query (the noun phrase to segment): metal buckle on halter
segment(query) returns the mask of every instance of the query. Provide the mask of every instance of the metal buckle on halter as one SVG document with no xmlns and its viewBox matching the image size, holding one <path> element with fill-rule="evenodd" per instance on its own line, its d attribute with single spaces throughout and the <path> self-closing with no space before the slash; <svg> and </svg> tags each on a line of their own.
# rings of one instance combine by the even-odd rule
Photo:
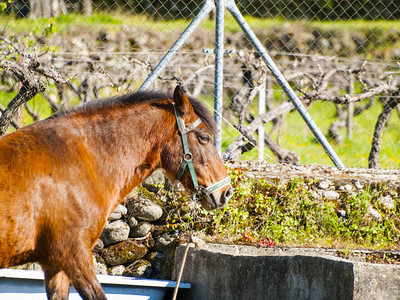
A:
<svg viewBox="0 0 400 300">
<path fill-rule="evenodd" d="M 180 180 L 187 165 L 188 166 L 191 162 L 192 164 L 192 157 L 193 157 L 192 153 L 188 152 L 183 154 L 183 160 L 177 173 L 177 179 Z"/>
</svg>

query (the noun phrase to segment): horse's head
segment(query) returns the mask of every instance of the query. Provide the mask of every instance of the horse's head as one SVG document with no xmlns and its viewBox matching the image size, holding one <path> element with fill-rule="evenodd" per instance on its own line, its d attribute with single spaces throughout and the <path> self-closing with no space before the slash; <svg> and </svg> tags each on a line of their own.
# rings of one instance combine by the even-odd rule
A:
<svg viewBox="0 0 400 300">
<path fill-rule="evenodd" d="M 203 107 L 201 103 L 193 99 L 189 100 L 179 85 L 174 92 L 174 111 L 176 122 L 176 129 L 172 144 L 174 149 L 169 149 L 168 162 L 168 173 L 181 181 L 185 188 L 200 193 L 200 202 L 204 208 L 209 210 L 222 207 L 226 204 L 233 194 L 233 190 L 231 186 L 229 177 L 221 159 L 213 143 L 212 137 L 215 130 L 215 123 L 211 115 L 206 108 Z"/>
</svg>

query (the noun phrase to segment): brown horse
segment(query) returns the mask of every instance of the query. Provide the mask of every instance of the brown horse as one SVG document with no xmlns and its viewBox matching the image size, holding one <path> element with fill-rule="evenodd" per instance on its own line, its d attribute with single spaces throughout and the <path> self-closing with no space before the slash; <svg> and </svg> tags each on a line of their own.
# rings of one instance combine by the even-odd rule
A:
<svg viewBox="0 0 400 300">
<path fill-rule="evenodd" d="M 212 116 L 198 100 L 186 97 L 179 85 L 173 95 L 153 92 L 144 92 L 91 102 L 79 108 L 20 129 L 0 139 L 0 268 L 31 262 L 39 262 L 44 270 L 47 295 L 49 299 L 68 299 L 70 282 L 84 299 L 107 299 L 96 277 L 92 259 L 91 250 L 100 235 L 108 217 L 123 197 L 158 168 L 163 168 L 170 177 L 176 178 L 179 169 L 182 184 L 189 190 L 197 189 L 193 181 L 193 173 L 199 185 L 205 189 L 226 178 L 228 174 L 211 140 L 215 125 Z M 207 209 L 223 207 L 232 195 L 232 187 L 225 181 L 199 201 Z M 177 118 L 189 125 L 185 131 L 178 130 Z M 194 172 L 180 166 L 182 161 L 192 164 Z M 185 146 L 193 152 L 183 155 Z M 187 146 L 183 145 L 183 137 L 187 138 Z"/>
</svg>

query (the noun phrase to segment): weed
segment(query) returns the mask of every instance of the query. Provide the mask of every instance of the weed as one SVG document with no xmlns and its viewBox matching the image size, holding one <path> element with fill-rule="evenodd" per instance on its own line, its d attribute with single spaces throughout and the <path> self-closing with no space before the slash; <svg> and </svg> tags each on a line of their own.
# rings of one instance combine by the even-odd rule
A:
<svg viewBox="0 0 400 300">
<path fill-rule="evenodd" d="M 392 209 L 383 209 L 376 200 L 377 196 L 384 194 L 388 190 L 385 186 L 370 188 L 356 194 L 343 194 L 340 200 L 330 201 L 323 199 L 317 191 L 316 182 L 308 179 L 300 178 L 291 180 L 286 183 L 279 180 L 247 179 L 243 170 L 229 170 L 235 192 L 233 197 L 225 208 L 215 211 L 200 210 L 201 226 L 197 226 L 197 230 L 208 236 L 209 241 L 218 242 L 256 245 L 262 247 L 278 245 L 283 246 L 332 247 L 345 249 L 352 248 L 364 248 L 373 249 L 396 248 L 400 243 L 400 237 L 398 229 L 400 224 L 400 216 L 398 212 L 399 203 Z M 372 207 L 382 215 L 382 220 L 377 220 L 370 216 L 369 211 Z M 182 203 L 178 199 L 174 204 L 182 210 Z M 176 223 L 183 220 L 173 216 L 170 220 Z"/>
</svg>

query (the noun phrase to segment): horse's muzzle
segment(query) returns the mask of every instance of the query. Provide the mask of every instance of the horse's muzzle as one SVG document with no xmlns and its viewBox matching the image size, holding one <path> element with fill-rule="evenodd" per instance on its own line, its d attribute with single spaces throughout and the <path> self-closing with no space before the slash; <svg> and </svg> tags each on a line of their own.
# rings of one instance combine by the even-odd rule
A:
<svg viewBox="0 0 400 300">
<path fill-rule="evenodd" d="M 219 195 L 215 192 L 211 193 L 207 193 L 209 194 L 203 196 L 200 201 L 202 205 L 206 210 L 210 210 L 222 208 L 227 204 L 229 200 L 233 195 L 233 190 L 231 186 L 230 186 L 226 189 Z"/>
<path fill-rule="evenodd" d="M 233 195 L 233 191 L 232 187 L 228 187 L 222 194 L 220 199 L 220 203 L 222 204 L 223 207 L 226 204 Z"/>
</svg>

